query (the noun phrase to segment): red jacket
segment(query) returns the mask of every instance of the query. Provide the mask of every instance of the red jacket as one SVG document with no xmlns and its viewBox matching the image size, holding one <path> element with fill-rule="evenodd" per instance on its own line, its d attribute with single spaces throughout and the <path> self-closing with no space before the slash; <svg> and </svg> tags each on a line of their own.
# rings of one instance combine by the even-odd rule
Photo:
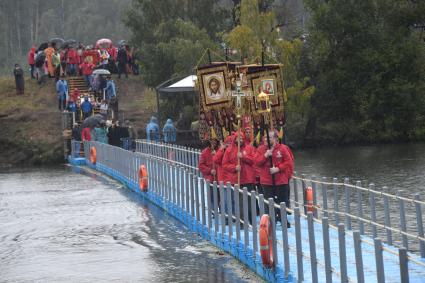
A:
<svg viewBox="0 0 425 283">
<path fill-rule="evenodd" d="M 222 180 L 224 183 L 227 178 L 225 175 L 225 172 L 223 171 L 222 162 L 223 157 L 226 149 L 222 149 L 220 148 L 216 153 L 213 158 L 213 162 L 215 166 L 216 170 L 217 182 L 221 182 Z"/>
<path fill-rule="evenodd" d="M 80 95 L 80 92 L 77 87 L 76 89 L 74 89 L 71 95 L 71 97 L 72 101 L 77 102 L 77 98 L 78 99 Z"/>
<path fill-rule="evenodd" d="M 36 48 L 32 47 L 29 52 L 28 55 L 28 64 L 30 65 L 34 65 L 35 63 L 35 49 Z"/>
<path fill-rule="evenodd" d="M 294 165 L 293 159 L 286 146 L 281 144 L 275 144 L 272 154 L 272 162 L 274 166 L 279 168 L 281 170 L 273 175 L 275 175 L 275 185 L 279 185 L 288 184 L 289 180 L 292 176 Z M 258 147 L 256 157 L 256 164 L 260 170 L 260 183 L 263 185 L 272 185 L 272 176 L 269 171 L 270 167 L 269 158 L 266 158 L 264 155 L 268 148 L 264 143 Z"/>
<path fill-rule="evenodd" d="M 70 48 L 67 53 L 67 63 L 70 64 L 78 64 L 79 58 L 78 59 L 78 54 L 76 50 L 72 48 Z"/>
<path fill-rule="evenodd" d="M 201 153 L 198 166 L 200 171 L 202 174 L 205 180 L 209 181 L 212 183 L 215 179 L 213 175 L 211 174 L 211 170 L 215 169 L 215 166 L 213 162 L 213 158 L 215 154 L 213 152 L 210 147 L 206 147 Z"/>
<path fill-rule="evenodd" d="M 109 53 L 110 55 L 113 59 L 115 61 L 116 61 L 117 55 L 117 48 L 112 46 L 113 47 L 107 48 L 108 55 Z"/>
<path fill-rule="evenodd" d="M 82 141 L 91 141 L 91 139 L 90 128 L 86 127 L 87 128 L 83 128 L 82 133 Z"/>
<path fill-rule="evenodd" d="M 253 167 L 255 159 L 255 148 L 248 143 L 242 143 L 240 150 L 243 156 L 240 161 L 241 170 L 240 173 L 240 184 L 255 184 L 255 176 Z M 222 162 L 223 168 L 227 175 L 231 184 L 237 184 L 237 173 L 236 168 L 238 160 L 237 156 L 238 148 L 237 144 L 235 142 L 227 149 L 224 155 Z"/>
<path fill-rule="evenodd" d="M 85 62 L 83 63 L 79 66 L 82 71 L 82 74 L 85 75 L 91 75 L 93 71 L 94 65 L 88 62 Z"/>
</svg>

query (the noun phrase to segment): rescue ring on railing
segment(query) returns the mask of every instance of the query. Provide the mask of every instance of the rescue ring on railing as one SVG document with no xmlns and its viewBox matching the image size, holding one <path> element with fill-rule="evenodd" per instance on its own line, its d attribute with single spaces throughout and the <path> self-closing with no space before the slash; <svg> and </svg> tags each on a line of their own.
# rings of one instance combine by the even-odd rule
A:
<svg viewBox="0 0 425 283">
<path fill-rule="evenodd" d="M 146 192 L 148 189 L 148 177 L 147 170 L 144 164 L 139 167 L 139 187 L 141 191 Z"/>
<path fill-rule="evenodd" d="M 314 212 L 313 192 L 312 187 L 307 187 L 306 190 L 306 195 L 305 193 L 306 198 L 306 202 L 307 212 Z"/>
<path fill-rule="evenodd" d="M 274 266 L 273 247 L 273 243 L 272 228 L 269 215 L 265 214 L 261 217 L 260 223 L 259 234 L 260 248 L 260 252 L 263 264 L 265 266 L 270 268 Z"/>
<path fill-rule="evenodd" d="M 95 147 L 91 147 L 90 150 L 90 155 L 89 159 L 92 164 L 96 164 L 96 160 L 97 154 L 96 149 Z"/>
</svg>

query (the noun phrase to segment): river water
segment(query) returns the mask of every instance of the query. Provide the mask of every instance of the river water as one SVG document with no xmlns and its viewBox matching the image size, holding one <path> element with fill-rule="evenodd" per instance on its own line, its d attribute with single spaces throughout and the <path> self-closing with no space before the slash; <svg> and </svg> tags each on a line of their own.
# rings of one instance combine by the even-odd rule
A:
<svg viewBox="0 0 425 283">
<path fill-rule="evenodd" d="M 259 278 L 229 256 L 220 253 L 210 245 L 188 230 L 180 223 L 157 207 L 143 200 L 111 179 L 83 171 L 79 173 L 68 167 L 49 169 L 37 169 L 0 173 L 0 282 L 259 282 Z"/>
<path fill-rule="evenodd" d="M 0 282 L 229 282 L 257 282 L 261 280 L 230 257 L 219 253 L 216 249 L 189 231 L 180 223 L 155 206 L 143 200 L 111 179 L 83 171 L 75 172 L 67 166 L 49 169 L 14 170 L 0 173 Z M 422 193 L 425 180 L 425 144 L 405 144 L 399 145 L 362 146 L 294 151 L 297 172 L 319 176 L 336 177 L 375 183 L 377 187 L 387 186 L 393 194 L 399 189 L 405 190 L 404 196 L 411 196 L 416 192 Z M 409 216 L 408 230 L 415 231 L 414 215 Z M 382 209 L 378 209 L 378 218 L 382 218 Z M 413 249 L 418 250 L 413 243 Z"/>
<path fill-rule="evenodd" d="M 425 181 L 425 144 L 421 143 L 415 144 L 378 145 L 368 146 L 357 146 L 304 150 L 294 152 L 296 164 L 296 172 L 305 174 L 314 175 L 321 177 L 328 177 L 328 181 L 333 177 L 337 177 L 340 181 L 345 177 L 350 178 L 352 183 L 358 180 L 363 182 L 364 187 L 368 182 L 375 183 L 377 188 L 388 186 L 389 191 L 394 194 L 399 190 L 404 190 L 407 196 L 411 196 L 415 193 L 420 193 L 424 191 Z"/>
</svg>

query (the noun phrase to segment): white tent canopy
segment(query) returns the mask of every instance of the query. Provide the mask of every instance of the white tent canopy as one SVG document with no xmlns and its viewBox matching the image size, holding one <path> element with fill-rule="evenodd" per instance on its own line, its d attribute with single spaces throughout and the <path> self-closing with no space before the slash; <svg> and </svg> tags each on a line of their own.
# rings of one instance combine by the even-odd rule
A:
<svg viewBox="0 0 425 283">
<path fill-rule="evenodd" d="M 197 80 L 197 76 L 195 75 L 190 75 L 176 82 L 171 85 L 166 87 L 162 87 L 158 89 L 160 93 L 169 93 L 188 92 L 194 92 L 195 90 L 195 81 Z"/>
</svg>

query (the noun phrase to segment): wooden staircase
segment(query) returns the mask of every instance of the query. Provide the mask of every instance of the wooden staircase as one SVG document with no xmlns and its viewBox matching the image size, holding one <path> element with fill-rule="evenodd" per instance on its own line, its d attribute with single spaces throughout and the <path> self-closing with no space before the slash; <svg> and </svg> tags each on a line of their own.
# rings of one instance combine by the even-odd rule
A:
<svg viewBox="0 0 425 283">
<path fill-rule="evenodd" d="M 83 97 L 86 95 L 88 96 L 92 95 L 92 93 L 88 88 L 86 85 L 84 78 L 81 76 L 77 77 L 72 77 L 68 78 L 68 85 L 70 95 L 75 89 L 77 87 Z"/>
<path fill-rule="evenodd" d="M 80 95 L 79 100 L 78 98 L 76 102 L 78 110 L 77 112 L 78 114 L 76 118 L 76 122 L 80 124 L 81 122 L 82 124 L 82 115 L 81 111 L 80 106 L 85 96 L 88 96 L 90 99 L 90 101 L 94 101 L 98 102 L 93 108 L 93 114 L 96 114 L 100 112 L 100 109 L 98 104 L 100 104 L 100 99 L 95 97 L 94 92 L 89 89 L 86 85 L 86 83 L 83 76 L 77 76 L 75 77 L 69 77 L 68 80 L 68 89 L 70 96 L 77 87 L 79 89 Z"/>
</svg>

